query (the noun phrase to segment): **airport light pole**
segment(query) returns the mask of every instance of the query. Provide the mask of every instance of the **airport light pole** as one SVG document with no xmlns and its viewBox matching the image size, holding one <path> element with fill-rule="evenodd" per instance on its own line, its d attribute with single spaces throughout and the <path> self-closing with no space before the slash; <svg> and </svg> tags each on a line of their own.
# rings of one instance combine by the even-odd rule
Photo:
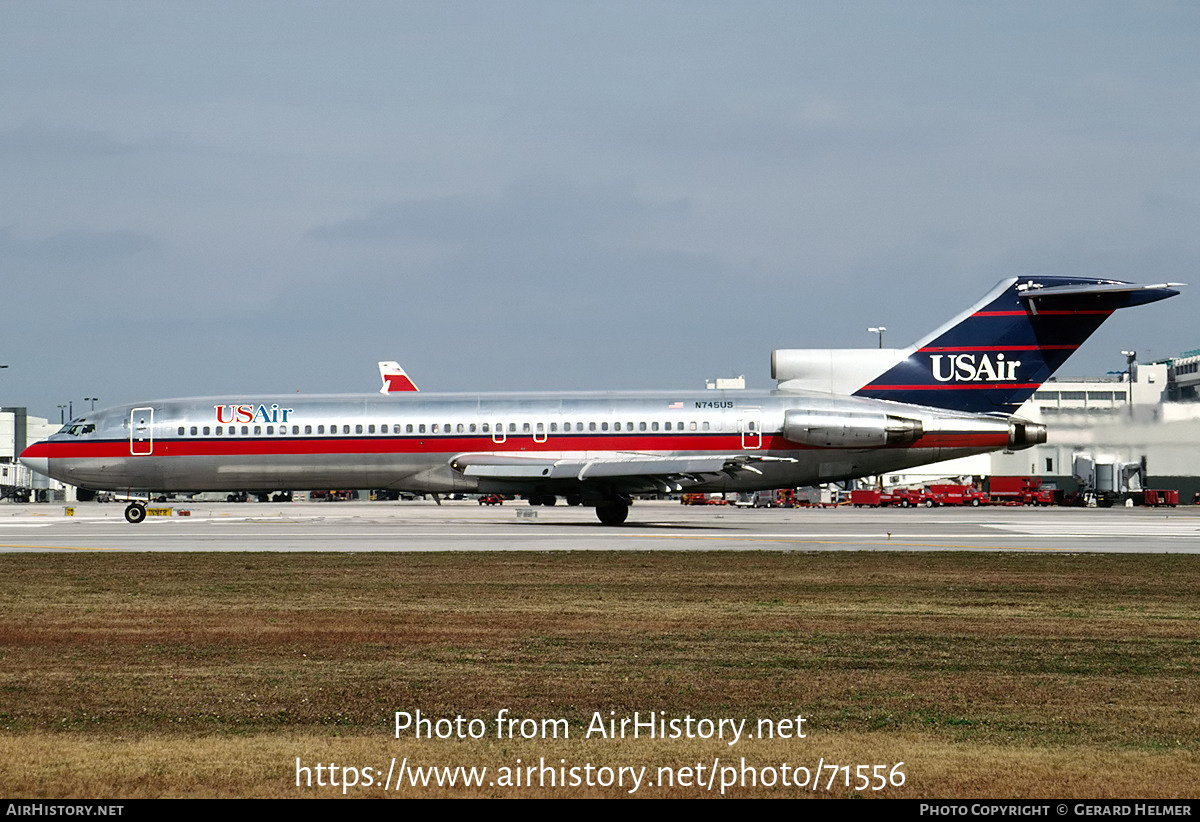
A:
<svg viewBox="0 0 1200 822">
<path fill-rule="evenodd" d="M 61 404 L 57 406 L 60 411 L 60 424 L 65 424 L 65 410 L 67 406 Z"/>
<path fill-rule="evenodd" d="M 1132 379 L 1132 366 L 1136 363 L 1137 352 L 1133 350 L 1122 350 L 1121 354 L 1125 356 L 1127 361 L 1127 370 L 1126 374 L 1127 390 L 1127 405 L 1132 415 L 1132 394 L 1133 390 Z"/>
<path fill-rule="evenodd" d="M 88 401 L 91 403 L 90 410 L 94 412 L 95 403 L 100 399 L 95 397 L 85 397 L 83 401 Z"/>
<path fill-rule="evenodd" d="M 878 345 L 879 349 L 882 349 L 882 337 L 887 328 L 883 326 L 877 327 L 869 327 L 867 330 L 871 333 L 878 333 Z"/>
</svg>

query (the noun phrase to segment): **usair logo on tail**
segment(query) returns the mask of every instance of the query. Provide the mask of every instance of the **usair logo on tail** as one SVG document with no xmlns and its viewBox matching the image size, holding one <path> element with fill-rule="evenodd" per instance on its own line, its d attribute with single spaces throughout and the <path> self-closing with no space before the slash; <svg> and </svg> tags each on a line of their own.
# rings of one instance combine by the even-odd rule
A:
<svg viewBox="0 0 1200 822">
<path fill-rule="evenodd" d="M 978 355 L 969 353 L 952 355 L 931 355 L 931 367 L 934 378 L 940 382 L 957 381 L 955 382 L 978 381 L 997 382 L 1004 381 L 1016 381 L 1016 368 L 1021 365 L 1021 361 L 1006 360 L 1003 353 L 997 354 L 994 361 L 986 354 Z"/>
</svg>

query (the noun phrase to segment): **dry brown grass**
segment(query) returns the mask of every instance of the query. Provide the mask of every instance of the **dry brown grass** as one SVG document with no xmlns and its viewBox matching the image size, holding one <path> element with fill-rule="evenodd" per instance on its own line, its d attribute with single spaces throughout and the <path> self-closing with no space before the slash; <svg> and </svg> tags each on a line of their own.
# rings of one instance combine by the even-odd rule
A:
<svg viewBox="0 0 1200 822">
<path fill-rule="evenodd" d="M 654 766 L 720 757 L 861 764 L 906 761 L 907 784 L 882 793 L 895 796 L 1194 796 L 1200 783 L 1200 630 L 1200 561 L 1191 556 L 835 553 L 232 554 L 9 555 L 0 557 L 0 778 L 11 796 L 297 796 L 294 780 L 294 758 L 375 765 L 406 754 L 429 764 L 502 765 L 518 756 Z M 578 739 L 594 710 L 717 717 L 808 716 L 809 739 L 786 742 L 666 743 L 644 739 L 610 742 Z M 502 706 L 518 716 L 566 718 L 573 723 L 571 741 L 451 743 L 392 739 L 392 712 L 418 709 L 430 715 L 492 718 Z M 528 790 L 489 789 L 483 794 L 530 795 Z"/>
</svg>

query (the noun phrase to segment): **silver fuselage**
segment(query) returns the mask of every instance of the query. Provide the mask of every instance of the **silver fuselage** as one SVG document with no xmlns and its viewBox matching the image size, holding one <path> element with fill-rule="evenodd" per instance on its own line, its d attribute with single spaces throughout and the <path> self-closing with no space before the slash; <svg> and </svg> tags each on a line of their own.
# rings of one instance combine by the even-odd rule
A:
<svg viewBox="0 0 1200 822">
<path fill-rule="evenodd" d="M 607 393 L 293 395 L 170 399 L 115 407 L 89 414 L 23 453 L 22 462 L 60 481 L 88 489 L 140 492 L 250 491 L 367 488 L 430 492 L 581 494 L 587 500 L 617 493 L 652 493 L 672 490 L 747 491 L 845 480 L 1013 446 L 1013 420 L 1005 415 L 971 414 L 870 399 L 779 391 L 708 391 L 699 392 Z M 548 479 L 472 476 L 456 468 L 462 458 L 619 461 L 649 455 L 671 457 L 724 455 L 745 460 L 750 469 L 717 475 L 681 473 L 667 477 L 628 475 L 591 480 L 584 469 L 577 476 Z M 879 447 L 823 447 L 784 438 L 786 415 L 799 409 L 832 418 L 880 413 L 912 419 L 922 433 L 915 441 Z"/>
</svg>

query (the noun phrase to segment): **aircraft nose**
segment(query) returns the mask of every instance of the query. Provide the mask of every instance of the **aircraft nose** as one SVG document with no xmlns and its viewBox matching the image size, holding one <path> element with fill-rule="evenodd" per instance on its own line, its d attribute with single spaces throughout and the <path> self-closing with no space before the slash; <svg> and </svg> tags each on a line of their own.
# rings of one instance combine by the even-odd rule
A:
<svg viewBox="0 0 1200 822">
<path fill-rule="evenodd" d="M 43 443 L 36 443 L 28 447 L 20 454 L 19 461 L 24 465 L 34 471 L 44 475 L 48 476 L 48 457 L 41 455 Z"/>
</svg>

